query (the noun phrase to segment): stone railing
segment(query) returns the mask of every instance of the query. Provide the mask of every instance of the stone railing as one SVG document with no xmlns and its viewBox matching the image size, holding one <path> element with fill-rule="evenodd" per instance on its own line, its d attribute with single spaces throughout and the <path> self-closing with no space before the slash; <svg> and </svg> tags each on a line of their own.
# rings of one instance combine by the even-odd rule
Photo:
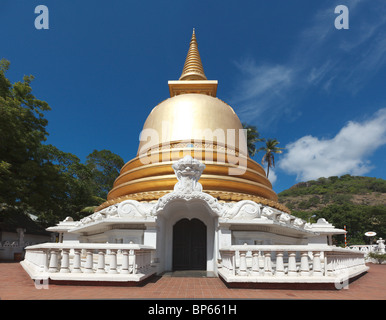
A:
<svg viewBox="0 0 386 320">
<path fill-rule="evenodd" d="M 354 250 L 358 250 L 367 254 L 368 253 L 377 249 L 377 245 L 353 245 L 348 247 L 348 248 Z"/>
<path fill-rule="evenodd" d="M 152 259 L 154 248 L 147 246 L 135 244 L 114 244 L 104 243 L 100 244 L 92 243 L 45 243 L 26 247 L 25 259 L 21 263 L 32 278 L 48 278 L 52 280 L 81 281 L 121 281 L 125 282 L 134 281 L 140 281 L 157 272 L 152 265 Z"/>
<path fill-rule="evenodd" d="M 348 279 L 364 272 L 368 269 L 365 264 L 364 253 L 357 250 L 347 249 L 332 247 L 314 247 L 298 245 L 284 245 L 280 246 L 272 245 L 234 245 L 220 250 L 221 256 L 221 265 L 218 273 L 228 282 L 262 282 L 289 283 L 293 282 L 302 283 L 333 283 L 338 279 L 345 277 Z"/>
</svg>

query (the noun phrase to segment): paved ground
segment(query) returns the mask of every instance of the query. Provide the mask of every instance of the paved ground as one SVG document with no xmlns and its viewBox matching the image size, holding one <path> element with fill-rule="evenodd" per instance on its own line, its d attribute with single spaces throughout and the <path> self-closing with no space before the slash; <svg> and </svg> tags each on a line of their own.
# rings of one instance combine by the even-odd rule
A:
<svg viewBox="0 0 386 320">
<path fill-rule="evenodd" d="M 0 263 L 0 300 L 38 300 L 89 299 L 300 299 L 377 300 L 386 300 L 386 265 L 378 265 L 370 264 L 370 269 L 366 274 L 349 285 L 348 289 L 336 290 L 286 290 L 264 289 L 229 289 L 219 278 L 207 277 L 202 278 L 181 276 L 175 277 L 169 276 L 157 277 L 140 287 L 111 287 L 89 286 L 57 285 L 50 284 L 47 289 L 38 289 L 19 263 Z"/>
</svg>

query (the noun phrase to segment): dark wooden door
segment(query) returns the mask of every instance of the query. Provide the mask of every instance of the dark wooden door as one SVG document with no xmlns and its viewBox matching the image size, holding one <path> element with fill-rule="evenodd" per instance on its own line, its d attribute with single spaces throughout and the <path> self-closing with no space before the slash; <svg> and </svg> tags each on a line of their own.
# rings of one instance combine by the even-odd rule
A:
<svg viewBox="0 0 386 320">
<path fill-rule="evenodd" d="M 190 220 L 186 219 L 181 219 L 173 226 L 173 270 L 206 270 L 206 225 L 198 219 L 194 219 Z"/>
</svg>

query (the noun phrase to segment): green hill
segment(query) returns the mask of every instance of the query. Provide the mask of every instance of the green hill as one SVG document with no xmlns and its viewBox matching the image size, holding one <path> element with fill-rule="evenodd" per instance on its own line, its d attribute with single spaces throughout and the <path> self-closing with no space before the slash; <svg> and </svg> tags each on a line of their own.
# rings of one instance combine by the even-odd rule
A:
<svg viewBox="0 0 386 320">
<path fill-rule="evenodd" d="M 293 215 L 300 217 L 308 221 L 314 222 L 320 218 L 324 218 L 338 228 L 343 228 L 346 224 L 348 245 L 355 244 L 363 244 L 368 243 L 369 239 L 363 234 L 368 231 L 375 231 L 377 234 L 376 238 L 386 238 L 386 180 L 376 178 L 357 176 L 345 175 L 340 177 L 320 178 L 316 180 L 298 183 L 289 189 L 278 194 L 279 198 L 279 202 L 287 206 L 291 210 Z M 344 244 L 344 236 L 336 238 L 338 246 Z"/>
</svg>

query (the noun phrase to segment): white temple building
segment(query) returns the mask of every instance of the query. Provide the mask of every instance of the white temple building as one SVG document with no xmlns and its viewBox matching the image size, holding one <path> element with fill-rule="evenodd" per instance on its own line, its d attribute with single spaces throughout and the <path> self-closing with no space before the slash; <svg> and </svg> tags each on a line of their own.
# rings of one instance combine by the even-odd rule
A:
<svg viewBox="0 0 386 320">
<path fill-rule="evenodd" d="M 216 97 L 217 81 L 206 79 L 197 47 L 196 38 L 193 34 L 183 72 L 178 81 L 169 81 L 170 98 L 162 102 L 151 111 L 142 131 L 137 157 L 125 164 L 106 201 L 92 214 L 78 221 L 68 218 L 47 230 L 59 234 L 59 243 L 46 243 L 27 247 L 23 267 L 35 281 L 46 280 L 57 283 L 107 284 L 136 284 L 156 274 L 180 270 L 201 270 L 220 277 L 230 286 L 248 285 L 261 286 L 326 286 L 338 288 L 342 283 L 367 272 L 363 251 L 332 247 L 332 236 L 346 232 L 336 228 L 323 219 L 311 224 L 292 215 L 288 209 L 279 203 L 263 168 L 248 156 L 242 125 L 232 107 Z"/>
</svg>

